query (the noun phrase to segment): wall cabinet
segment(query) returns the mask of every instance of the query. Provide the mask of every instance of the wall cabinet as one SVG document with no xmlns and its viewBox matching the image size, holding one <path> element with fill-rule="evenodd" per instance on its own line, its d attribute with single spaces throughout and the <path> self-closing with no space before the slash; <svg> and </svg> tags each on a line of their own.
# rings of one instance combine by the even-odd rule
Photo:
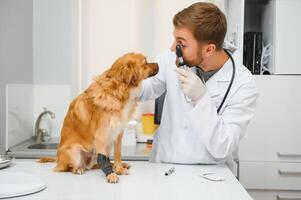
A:
<svg viewBox="0 0 301 200">
<path fill-rule="evenodd" d="M 301 74 L 301 66 L 298 59 L 300 55 L 299 50 L 301 43 L 300 34 L 301 36 L 301 28 L 299 20 L 301 16 L 300 11 L 301 1 L 297 0 L 245 0 L 244 25 L 244 32 L 248 32 L 253 31 L 258 32 L 262 32 L 263 44 L 264 46 L 271 45 L 271 55 L 269 58 L 269 62 L 268 66 L 272 74 Z"/>
</svg>

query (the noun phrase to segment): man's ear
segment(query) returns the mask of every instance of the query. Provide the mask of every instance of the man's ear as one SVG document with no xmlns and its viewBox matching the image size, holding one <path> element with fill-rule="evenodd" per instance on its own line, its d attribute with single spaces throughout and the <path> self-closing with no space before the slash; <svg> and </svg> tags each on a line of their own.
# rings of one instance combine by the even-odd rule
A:
<svg viewBox="0 0 301 200">
<path fill-rule="evenodd" d="M 206 45 L 205 51 L 206 55 L 210 55 L 209 56 L 213 54 L 216 50 L 216 48 L 215 44 L 209 43 L 210 44 Z"/>
</svg>

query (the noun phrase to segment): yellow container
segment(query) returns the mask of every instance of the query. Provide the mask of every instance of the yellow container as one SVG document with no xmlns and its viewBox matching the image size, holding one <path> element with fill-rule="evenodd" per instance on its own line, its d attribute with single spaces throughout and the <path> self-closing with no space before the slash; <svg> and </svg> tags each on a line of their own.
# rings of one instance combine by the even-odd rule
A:
<svg viewBox="0 0 301 200">
<path fill-rule="evenodd" d="M 142 115 L 142 122 L 143 130 L 144 134 L 151 135 L 153 135 L 158 127 L 158 125 L 154 124 L 154 114 L 150 113 L 147 113 Z"/>
</svg>

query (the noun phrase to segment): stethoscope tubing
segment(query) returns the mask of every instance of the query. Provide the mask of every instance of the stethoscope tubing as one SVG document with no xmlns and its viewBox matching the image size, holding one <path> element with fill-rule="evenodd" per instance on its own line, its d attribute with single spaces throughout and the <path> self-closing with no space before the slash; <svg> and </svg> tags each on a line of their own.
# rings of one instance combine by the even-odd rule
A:
<svg viewBox="0 0 301 200">
<path fill-rule="evenodd" d="M 235 63 L 233 58 L 231 54 L 225 49 L 223 50 L 226 52 L 230 59 L 232 63 L 232 67 L 233 67 L 231 80 L 226 92 L 220 105 L 217 110 L 217 113 L 220 114 L 220 111 L 223 106 L 224 103 L 228 95 L 233 83 L 235 76 Z"/>
</svg>

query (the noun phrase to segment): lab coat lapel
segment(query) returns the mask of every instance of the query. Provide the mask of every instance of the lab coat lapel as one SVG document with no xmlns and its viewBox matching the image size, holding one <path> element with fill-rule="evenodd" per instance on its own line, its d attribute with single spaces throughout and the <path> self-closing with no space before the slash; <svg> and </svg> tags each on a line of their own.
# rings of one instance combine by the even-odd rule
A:
<svg viewBox="0 0 301 200">
<path fill-rule="evenodd" d="M 212 76 L 206 83 L 207 90 L 212 98 L 216 97 L 225 93 L 224 88 L 228 88 L 223 85 L 228 85 L 231 79 L 232 65 L 232 63 L 230 59 L 228 59 L 228 60 L 221 69 Z"/>
</svg>

